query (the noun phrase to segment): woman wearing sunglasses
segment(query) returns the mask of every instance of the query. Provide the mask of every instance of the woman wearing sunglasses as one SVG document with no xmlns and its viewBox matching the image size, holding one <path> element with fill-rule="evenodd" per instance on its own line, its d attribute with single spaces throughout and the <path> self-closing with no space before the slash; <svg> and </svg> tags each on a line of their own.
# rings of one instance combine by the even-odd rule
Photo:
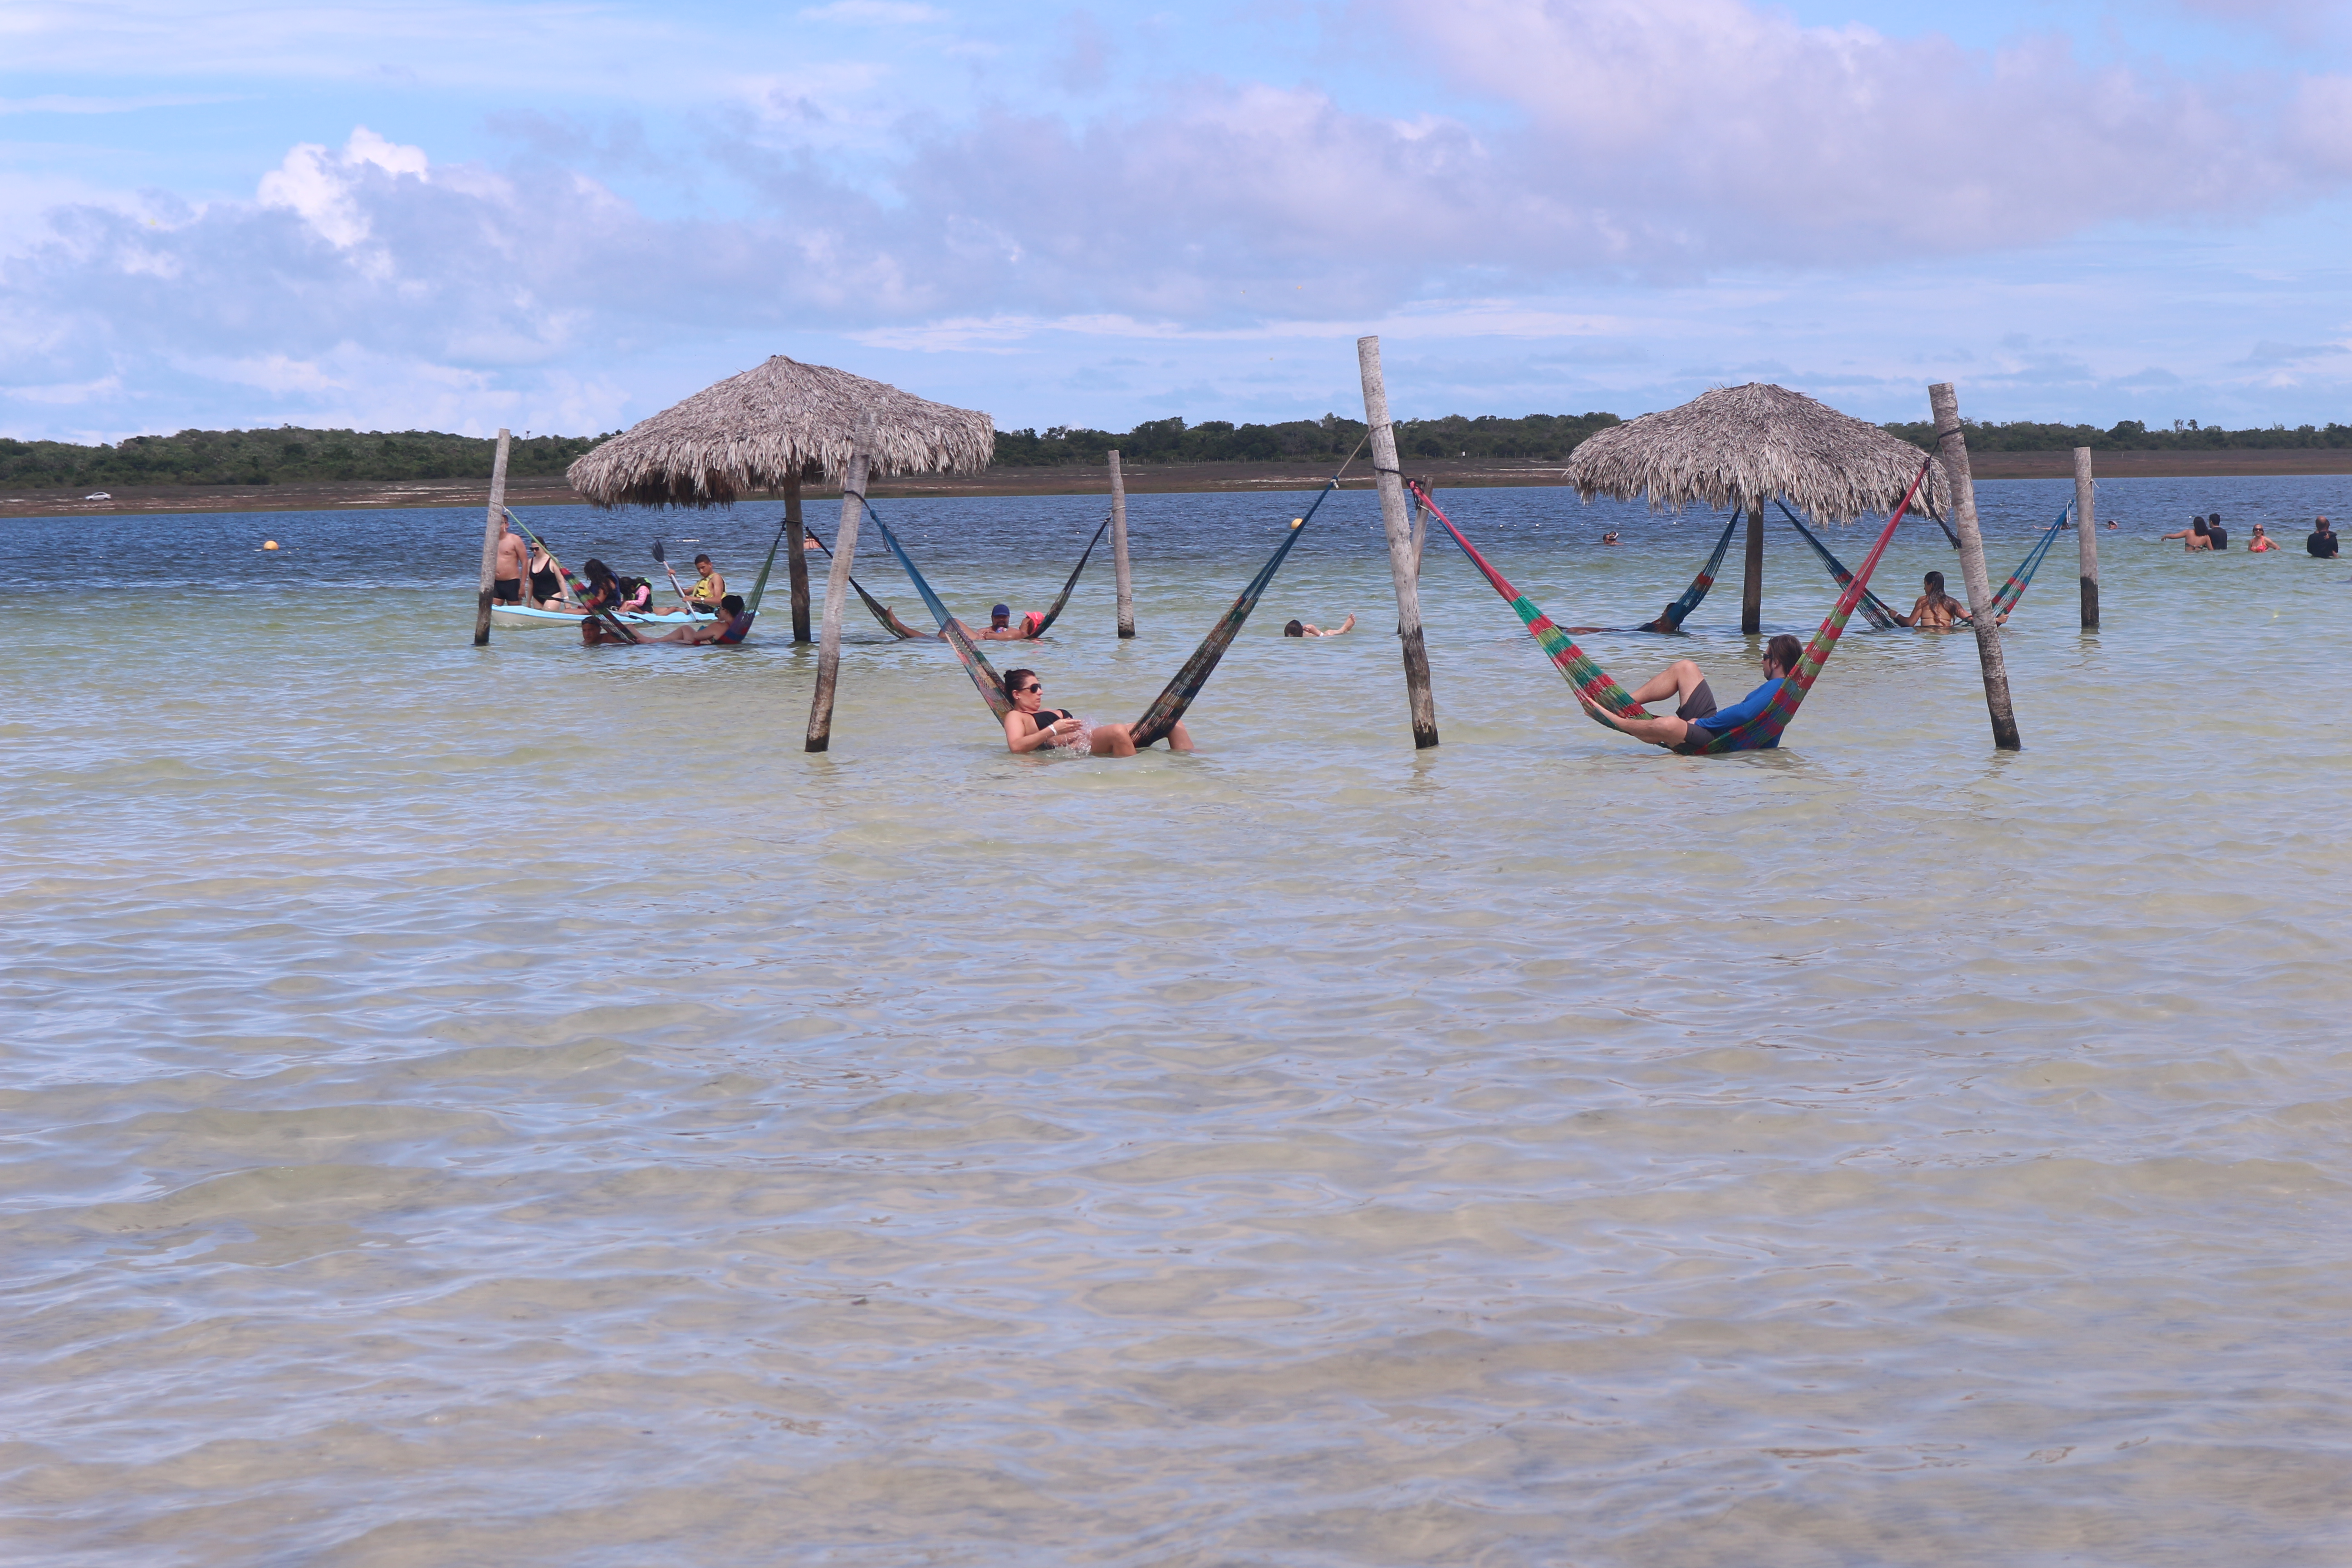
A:
<svg viewBox="0 0 2352 1568">
<path fill-rule="evenodd" d="M 1117 723 L 1090 724 L 1066 710 L 1044 708 L 1042 684 L 1034 669 L 1015 668 L 1005 673 L 1005 688 L 1014 705 L 1003 721 L 1008 749 L 1017 754 L 1056 746 L 1084 747 L 1094 756 L 1122 757 L 1137 754 L 1130 725 Z M 1181 721 L 1174 725 L 1168 739 L 1171 750 L 1181 753 L 1193 750 L 1190 733 Z"/>
</svg>

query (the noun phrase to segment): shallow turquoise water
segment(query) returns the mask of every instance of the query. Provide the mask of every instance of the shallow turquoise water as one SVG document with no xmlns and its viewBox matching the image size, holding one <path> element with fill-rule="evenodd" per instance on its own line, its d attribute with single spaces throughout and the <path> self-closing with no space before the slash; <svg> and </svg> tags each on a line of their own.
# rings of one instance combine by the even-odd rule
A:
<svg viewBox="0 0 2352 1568">
<path fill-rule="evenodd" d="M 1119 763 L 1010 757 L 944 648 L 884 643 L 855 610 L 833 752 L 801 752 L 814 656 L 782 642 L 781 604 L 740 652 L 583 651 L 558 631 L 467 644 L 478 511 L 11 522 L 19 637 L 0 649 L 1 1169 L 6 1285 L 0 1465 L 14 1560 L 73 1563 L 2335 1563 L 2343 1561 L 2352 1051 L 2344 1042 L 2342 626 L 2352 567 L 2303 557 L 2299 517 L 2346 510 L 2346 480 L 2107 485 L 2105 628 L 2075 628 L 2071 539 L 2061 543 L 2007 638 L 2026 752 L 1990 752 L 1971 638 L 1850 635 L 1779 754 L 1677 760 L 1591 726 L 1506 608 L 1437 542 L 1423 583 L 1444 746 L 1412 751 L 1371 499 L 1333 501 L 1192 715 L 1201 752 Z M 1115 641 L 1105 561 L 1033 663 L 1055 704 L 1116 720 L 1138 713 L 1298 509 L 1286 497 L 1138 498 L 1139 639 Z M 1455 517 L 1562 620 L 1633 621 L 1680 589 L 1716 529 L 1536 490 L 1457 493 Z M 959 607 L 1048 599 L 1101 509 L 1073 499 L 889 506 Z M 643 567 L 643 533 L 698 536 L 747 582 L 773 514 L 726 519 L 532 513 L 565 551 Z M 1626 674 L 1686 652 L 1745 691 L 1736 553 L 1688 639 L 1588 638 Z M 2292 526 L 2292 554 L 2192 561 L 2151 538 L 2209 509 Z M 1779 530 L 1768 568 L 1769 628 L 1809 632 L 1831 597 L 1820 570 Z M 2062 486 L 1983 486 L 1997 578 L 2064 499 Z M 1889 552 L 1885 596 L 1955 559 L 1925 524 Z M 1358 636 L 1301 646 L 1276 628 L 1356 610 Z M 859 577 L 913 617 L 912 595 L 869 547 Z"/>
</svg>

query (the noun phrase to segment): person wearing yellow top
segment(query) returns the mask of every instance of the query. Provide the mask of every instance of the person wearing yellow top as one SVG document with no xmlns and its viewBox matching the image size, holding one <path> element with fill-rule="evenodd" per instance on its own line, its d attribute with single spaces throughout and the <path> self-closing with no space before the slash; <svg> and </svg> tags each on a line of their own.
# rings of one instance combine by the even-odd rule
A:
<svg viewBox="0 0 2352 1568">
<path fill-rule="evenodd" d="M 727 593 L 725 579 L 715 568 L 708 553 L 697 553 L 694 563 L 698 580 L 687 591 L 688 597 L 698 610 L 714 610 Z"/>
</svg>

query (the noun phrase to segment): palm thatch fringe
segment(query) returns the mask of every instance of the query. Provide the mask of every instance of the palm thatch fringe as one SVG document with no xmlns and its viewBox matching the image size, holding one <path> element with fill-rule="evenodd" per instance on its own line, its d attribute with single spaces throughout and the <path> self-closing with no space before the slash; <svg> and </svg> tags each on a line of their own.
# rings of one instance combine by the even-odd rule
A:
<svg viewBox="0 0 2352 1568">
<path fill-rule="evenodd" d="M 1586 500 L 1601 494 L 1625 500 L 1645 493 L 1652 508 L 1757 506 L 1780 496 L 1822 521 L 1850 522 L 1862 516 L 1889 514 L 1913 481 L 1927 453 L 1881 429 L 1781 386 L 1761 383 L 1716 388 L 1676 408 L 1653 413 L 1602 431 L 1576 447 L 1565 475 Z M 1945 515 L 1949 488 L 1938 464 L 1913 506 L 1940 519 Z"/>
<path fill-rule="evenodd" d="M 873 416 L 872 474 L 981 470 L 992 458 L 995 433 L 990 415 L 919 399 L 893 386 L 830 367 L 805 364 L 780 355 L 697 394 L 600 445 L 571 465 L 566 477 L 573 489 L 601 507 L 630 504 L 704 507 L 730 504 L 750 492 L 778 490 L 793 478 L 837 479 L 845 471 L 862 417 Z"/>
</svg>

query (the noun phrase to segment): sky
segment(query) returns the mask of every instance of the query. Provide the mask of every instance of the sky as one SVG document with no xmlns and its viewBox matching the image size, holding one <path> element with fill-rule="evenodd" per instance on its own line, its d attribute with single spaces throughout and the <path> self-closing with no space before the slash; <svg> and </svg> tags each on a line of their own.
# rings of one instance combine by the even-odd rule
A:
<svg viewBox="0 0 2352 1568">
<path fill-rule="evenodd" d="M 751 5 L 708 0 L 327 1 L 0 0 L 0 437 L 97 441 L 182 429 L 277 426 L 587 434 L 623 427 L 772 353 L 843 367 L 1021 427 L 1361 416 L 1353 340 L 1378 332 L 1396 415 L 1646 412 L 1727 383 L 1778 381 L 1873 420 L 1926 417 L 1927 384 L 1950 379 L 1973 418 L 2244 425 L 2352 423 L 2352 1 L 1799 0 L 1346 0 L 1073 6 L 882 0 Z"/>
</svg>

